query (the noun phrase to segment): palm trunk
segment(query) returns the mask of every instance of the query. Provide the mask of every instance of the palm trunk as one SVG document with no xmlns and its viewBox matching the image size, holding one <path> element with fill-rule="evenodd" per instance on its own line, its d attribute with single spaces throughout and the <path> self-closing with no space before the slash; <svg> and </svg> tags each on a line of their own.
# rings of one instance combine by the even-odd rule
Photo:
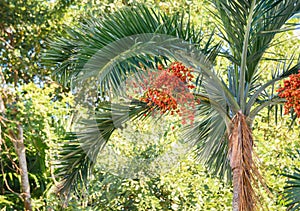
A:
<svg viewBox="0 0 300 211">
<path fill-rule="evenodd" d="M 10 131 L 10 135 L 12 136 L 13 142 L 18 158 L 21 177 L 22 197 L 24 201 L 24 207 L 26 211 L 32 211 L 31 199 L 30 190 L 30 186 L 28 177 L 28 173 L 27 166 L 25 148 L 23 136 L 23 130 L 21 125 L 18 125 L 18 136 L 17 136 L 12 132 L 14 131 Z"/>
<path fill-rule="evenodd" d="M 229 139 L 229 151 L 230 165 L 232 170 L 233 180 L 233 204 L 232 202 L 233 211 L 250 211 L 254 210 L 255 206 L 255 198 L 254 191 L 252 185 L 253 177 L 253 173 L 255 176 L 257 172 L 252 160 L 253 144 L 252 132 L 246 121 L 246 117 L 239 111 L 232 120 L 233 127 L 230 134 Z"/>
<path fill-rule="evenodd" d="M 239 188 L 240 169 L 236 168 L 232 170 L 233 178 L 232 177 L 233 185 L 233 198 L 232 205 L 233 211 L 239 211 L 239 204 L 240 186 Z"/>
</svg>

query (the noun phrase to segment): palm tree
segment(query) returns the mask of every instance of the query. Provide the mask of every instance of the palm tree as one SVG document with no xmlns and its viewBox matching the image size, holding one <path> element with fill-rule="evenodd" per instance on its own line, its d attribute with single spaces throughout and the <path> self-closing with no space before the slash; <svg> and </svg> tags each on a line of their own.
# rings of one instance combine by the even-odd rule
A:
<svg viewBox="0 0 300 211">
<path fill-rule="evenodd" d="M 80 74 L 84 73 L 84 79 L 93 82 L 88 76 L 91 71 L 96 71 L 98 76 L 97 91 L 99 95 L 104 96 L 111 92 L 116 93 L 120 92 L 120 87 L 123 81 L 135 74 L 139 75 L 140 69 L 149 68 L 156 68 L 157 64 L 174 60 L 179 60 L 193 67 L 196 76 L 194 96 L 201 100 L 201 104 L 197 105 L 194 124 L 185 127 L 185 140 L 197 145 L 199 157 L 216 174 L 233 179 L 233 210 L 251 210 L 255 209 L 257 199 L 253 186 L 257 180 L 263 179 L 259 174 L 253 158 L 253 148 L 252 123 L 255 117 L 262 109 L 285 102 L 275 94 L 266 95 L 267 91 L 274 88 L 275 83 L 300 70 L 300 64 L 292 65 L 295 61 L 291 58 L 277 70 L 270 81 L 264 82 L 259 77 L 266 73 L 258 66 L 264 59 L 265 52 L 274 44 L 274 38 L 277 33 L 288 30 L 285 25 L 290 18 L 300 11 L 300 2 L 292 0 L 210 0 L 218 12 L 215 16 L 218 22 L 218 31 L 223 43 L 214 45 L 212 39 L 205 41 L 203 32 L 195 27 L 184 14 L 169 15 L 139 6 L 131 8 L 125 8 L 112 14 L 104 15 L 100 18 L 91 18 L 75 28 L 67 30 L 67 34 L 52 41 L 45 59 L 46 64 L 56 65 L 55 74 L 59 80 L 68 84 L 73 79 L 83 78 Z M 60 189 L 61 193 L 66 194 L 84 184 L 92 170 L 96 157 L 106 144 L 114 130 L 130 119 L 137 118 L 143 119 L 145 114 L 152 108 L 137 99 L 127 103 L 102 102 L 95 104 L 94 117 L 84 121 L 85 130 L 78 133 L 70 133 L 67 138 L 68 142 L 63 148 L 61 153 L 63 157 L 60 161 L 59 174 L 64 177 Z M 229 60 L 230 64 L 226 76 L 215 73 L 210 66 L 217 54 Z M 131 37 L 142 34 L 147 35 L 145 39 L 139 42 Z M 79 79 L 78 86 L 83 86 Z M 91 58 L 94 63 L 90 63 Z"/>
</svg>

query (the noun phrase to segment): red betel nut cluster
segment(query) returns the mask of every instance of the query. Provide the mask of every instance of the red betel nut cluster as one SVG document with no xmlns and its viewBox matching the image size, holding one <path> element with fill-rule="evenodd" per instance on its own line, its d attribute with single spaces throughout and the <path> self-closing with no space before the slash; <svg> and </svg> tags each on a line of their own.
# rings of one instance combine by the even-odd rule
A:
<svg viewBox="0 0 300 211">
<path fill-rule="evenodd" d="M 278 96 L 282 98 L 285 98 L 286 100 L 284 107 L 284 114 L 288 114 L 291 111 L 292 107 L 299 119 L 300 115 L 300 70 L 298 71 L 299 73 L 298 74 L 294 74 L 290 75 L 288 80 L 284 80 L 284 83 L 283 88 L 281 85 L 280 88 L 276 91 L 278 92 Z"/>
<path fill-rule="evenodd" d="M 152 106 L 152 111 L 157 106 L 162 114 L 169 111 L 172 116 L 176 113 L 183 117 L 182 123 L 185 124 L 188 118 L 192 123 L 194 120 L 194 113 L 193 111 L 195 107 L 194 102 L 194 95 L 189 91 L 196 87 L 190 83 L 194 77 L 192 74 L 192 69 L 185 66 L 179 62 L 173 62 L 169 67 L 165 69 L 160 65 L 158 67 L 159 72 L 151 73 L 143 85 L 145 89 L 144 95 L 141 97 L 141 101 L 145 102 L 150 106 Z"/>
</svg>

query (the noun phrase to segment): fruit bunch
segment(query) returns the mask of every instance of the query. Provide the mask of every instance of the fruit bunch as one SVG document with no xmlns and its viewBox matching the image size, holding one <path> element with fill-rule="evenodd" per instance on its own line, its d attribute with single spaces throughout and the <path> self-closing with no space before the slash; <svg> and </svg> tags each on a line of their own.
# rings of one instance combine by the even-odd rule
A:
<svg viewBox="0 0 300 211">
<path fill-rule="evenodd" d="M 194 77 L 192 74 L 192 69 L 185 66 L 179 62 L 173 62 L 169 67 L 165 69 L 160 65 L 158 67 L 158 72 L 153 73 L 149 74 L 149 77 L 144 82 L 142 86 L 145 90 L 144 94 L 141 98 L 141 100 L 151 106 L 151 110 L 154 110 L 154 108 L 158 108 L 162 114 L 168 112 L 172 115 L 177 114 L 183 117 L 182 123 L 185 124 L 187 117 L 192 123 L 194 120 L 194 114 L 193 109 L 195 108 L 194 101 L 194 95 L 189 91 L 196 87 L 190 83 Z"/>
<path fill-rule="evenodd" d="M 189 82 L 191 82 L 194 77 L 192 74 L 192 69 L 190 68 L 188 68 L 181 63 L 179 62 L 174 62 L 165 70 L 172 75 L 177 77 L 181 81 L 186 84 L 189 89 L 193 89 L 196 87 L 193 85 L 189 84 Z M 163 70 L 163 68 L 160 64 L 158 68 L 159 70 Z"/>
<path fill-rule="evenodd" d="M 289 79 L 285 80 L 283 86 L 279 86 L 281 87 L 276 91 L 278 92 L 278 96 L 282 98 L 285 98 L 286 100 L 284 107 L 284 114 L 288 114 L 291 110 L 292 109 L 294 110 L 298 118 L 299 117 L 300 117 L 300 70 L 298 71 L 299 73 L 297 74 L 293 74 L 289 76 Z"/>
</svg>

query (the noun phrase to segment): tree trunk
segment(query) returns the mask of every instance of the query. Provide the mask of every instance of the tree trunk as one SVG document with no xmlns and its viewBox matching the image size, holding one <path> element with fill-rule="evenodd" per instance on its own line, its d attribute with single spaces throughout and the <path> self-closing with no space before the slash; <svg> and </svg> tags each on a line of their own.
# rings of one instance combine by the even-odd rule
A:
<svg viewBox="0 0 300 211">
<path fill-rule="evenodd" d="M 239 111 L 232 120 L 232 126 L 231 133 L 229 137 L 229 154 L 230 164 L 232 171 L 233 179 L 232 177 L 233 185 L 233 201 L 232 203 L 233 211 L 253 211 L 255 207 L 255 201 L 256 199 L 253 187 L 252 188 L 253 176 L 258 176 L 258 172 L 252 160 L 253 144 L 252 132 L 249 126 L 246 121 L 246 117 Z"/>
<path fill-rule="evenodd" d="M 4 121 L 3 119 L 5 114 L 5 106 L 4 101 L 2 95 L 6 94 L 5 93 L 5 92 L 4 88 L 0 87 L 0 92 L 1 90 L 0 95 L 0 150 L 1 152 L 2 139 L 2 125 Z M 1 83 L 3 87 L 6 83 L 2 72 L 2 68 L 0 66 L 0 85 Z"/>
<path fill-rule="evenodd" d="M 21 125 L 18 125 L 18 136 L 17 136 L 12 132 L 14 131 L 10 131 L 10 135 L 12 136 L 15 149 L 18 157 L 21 179 L 22 194 L 21 194 L 24 201 L 24 207 L 26 211 L 32 211 L 31 199 L 30 190 L 30 186 L 28 177 L 28 173 L 27 166 L 25 148 L 23 136 L 23 129 Z"/>
<path fill-rule="evenodd" d="M 233 211 L 239 211 L 239 198 L 240 186 L 239 188 L 240 169 L 236 168 L 232 170 L 232 174 L 233 176 L 232 180 L 233 186 L 233 198 L 232 205 Z"/>
<path fill-rule="evenodd" d="M 0 93 L 0 115 L 3 115 L 5 111 L 4 101 L 3 101 L 2 97 L 2 93 Z"/>
<path fill-rule="evenodd" d="M 2 138 L 2 125 L 1 125 L 3 120 L 2 119 L 5 111 L 4 102 L 2 98 L 2 93 L 0 93 L 0 148 L 1 150 Z"/>
</svg>

